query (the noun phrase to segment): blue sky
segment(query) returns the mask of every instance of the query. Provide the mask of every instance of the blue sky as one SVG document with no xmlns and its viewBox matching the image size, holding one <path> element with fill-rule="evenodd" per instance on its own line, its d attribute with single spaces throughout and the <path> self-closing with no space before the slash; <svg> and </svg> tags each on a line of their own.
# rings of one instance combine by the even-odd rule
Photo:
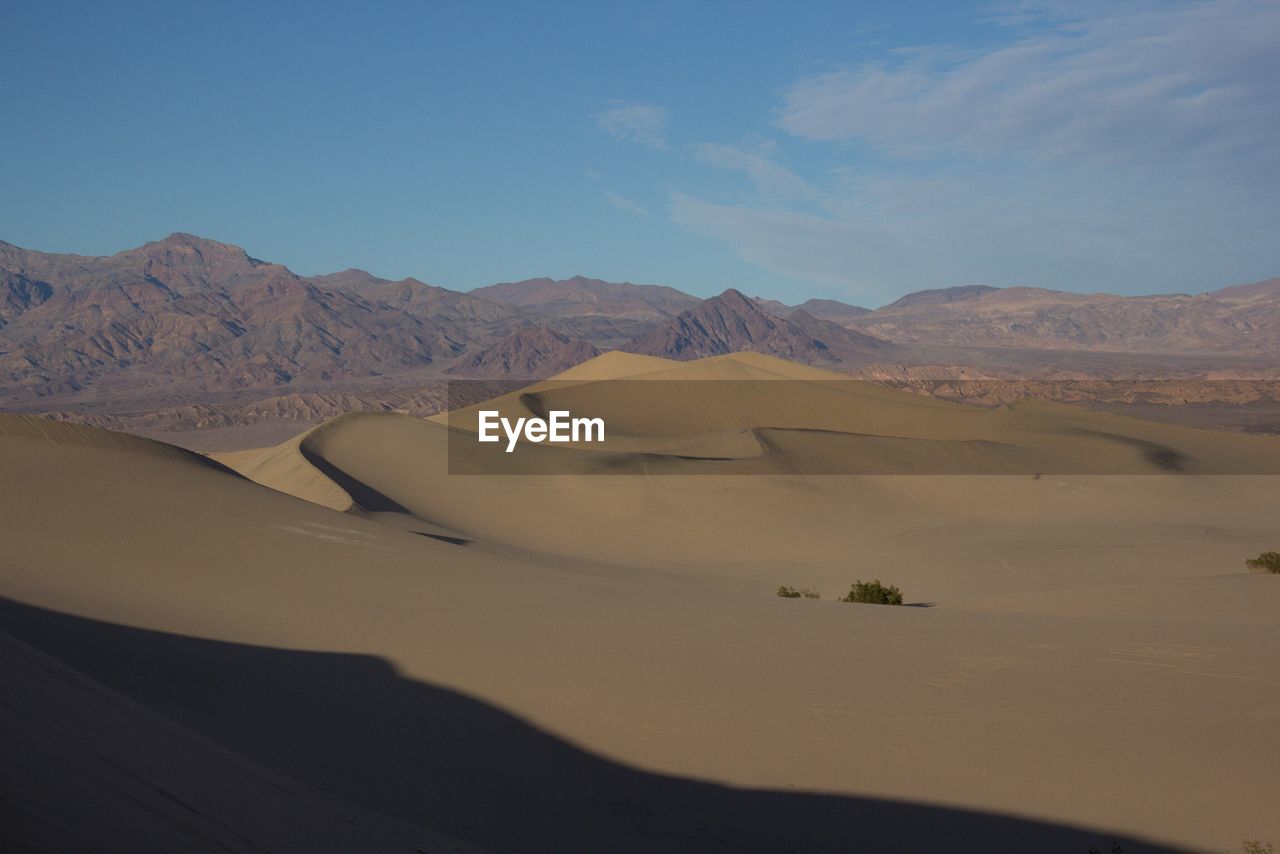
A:
<svg viewBox="0 0 1280 854">
<path fill-rule="evenodd" d="M 0 7 L 5 46 L 0 82 L 6 129 L 0 136 L 0 239 L 29 248 L 105 255 L 181 230 L 229 242 L 307 275 L 356 265 L 388 277 L 412 276 L 457 289 L 541 275 L 664 283 L 704 296 L 732 287 L 789 301 L 820 295 L 875 306 L 914 289 L 976 283 L 1129 293 L 1198 291 L 1280 275 L 1280 3 L 660 3 L 145 3 L 6 0 Z"/>
</svg>

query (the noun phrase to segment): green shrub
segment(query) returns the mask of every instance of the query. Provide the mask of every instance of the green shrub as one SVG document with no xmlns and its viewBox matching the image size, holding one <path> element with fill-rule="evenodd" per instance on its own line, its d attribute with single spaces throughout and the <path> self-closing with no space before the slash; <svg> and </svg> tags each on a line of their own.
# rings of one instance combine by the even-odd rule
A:
<svg viewBox="0 0 1280 854">
<path fill-rule="evenodd" d="M 808 588 L 796 588 L 783 585 L 778 587 L 776 595 L 783 598 L 794 598 L 819 599 L 821 594 Z"/>
<path fill-rule="evenodd" d="M 1280 574 L 1280 552 L 1274 551 L 1268 551 L 1260 554 L 1257 558 L 1248 559 L 1244 562 L 1252 571 L 1257 572 L 1275 574 Z"/>
<path fill-rule="evenodd" d="M 860 580 L 853 584 L 848 595 L 839 600 L 844 602 L 876 604 L 903 605 L 903 596 L 901 591 L 898 587 L 891 585 L 883 585 L 879 579 L 869 582 L 864 582 Z"/>
</svg>

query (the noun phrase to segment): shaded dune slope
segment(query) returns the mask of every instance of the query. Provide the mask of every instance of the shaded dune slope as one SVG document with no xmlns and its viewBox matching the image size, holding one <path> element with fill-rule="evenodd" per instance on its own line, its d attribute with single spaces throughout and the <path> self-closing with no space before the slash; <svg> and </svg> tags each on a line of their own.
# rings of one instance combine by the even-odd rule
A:
<svg viewBox="0 0 1280 854">
<path fill-rule="evenodd" d="M 471 847 L 422 828 L 437 825 L 492 850 L 735 851 L 935 850 L 1086 851 L 1091 846 L 1118 844 L 1135 853 L 1178 850 L 1135 838 L 1009 816 L 879 799 L 738 788 L 640 771 L 597 757 L 465 694 L 405 678 L 386 662 L 372 657 L 275 649 L 181 637 L 78 618 L 0 600 L 0 620 L 17 633 L 260 764 L 243 760 L 24 645 L 0 635 L 4 732 L 20 750 L 0 776 L 18 811 L 0 833 L 35 850 L 58 850 L 64 841 L 81 850 L 156 851 L 468 851 Z M 377 814 L 265 769 L 284 767 L 297 777 L 383 811 Z M 58 730 L 85 733 L 77 742 L 60 737 Z M 69 763 L 72 773 L 50 774 L 56 764 Z M 116 802 L 107 808 L 102 789 Z"/>
<path fill-rule="evenodd" d="M 0 849 L 15 852 L 204 852 L 402 852 L 478 850 L 421 826 L 360 807 L 236 755 L 220 745 L 166 719 L 138 701 L 153 699 L 136 691 L 139 683 L 165 684 L 144 653 L 129 680 L 117 680 L 135 699 L 109 688 L 11 636 L 0 631 L 0 732 L 5 760 L 0 766 L 0 796 L 5 814 L 0 821 Z M 38 616 L 46 630 L 58 626 L 61 649 L 75 659 L 85 652 L 68 644 L 108 642 L 109 631 L 85 632 L 86 622 L 23 608 L 5 600 L 8 615 Z M 60 646 L 31 630 L 35 621 L 5 619 L 7 627 L 23 629 L 47 650 Z M 191 673 L 193 661 L 170 658 L 169 667 Z M 221 697 L 242 696 L 228 680 L 218 687 Z M 99 662 L 120 650 L 109 642 L 98 652 Z"/>
</svg>

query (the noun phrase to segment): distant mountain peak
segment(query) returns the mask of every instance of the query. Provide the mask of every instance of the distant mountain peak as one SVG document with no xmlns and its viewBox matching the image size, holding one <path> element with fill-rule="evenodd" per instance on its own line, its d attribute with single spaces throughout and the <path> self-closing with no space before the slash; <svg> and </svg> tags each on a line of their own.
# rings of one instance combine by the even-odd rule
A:
<svg viewBox="0 0 1280 854">
<path fill-rule="evenodd" d="M 711 299 L 724 303 L 743 306 L 755 311 L 760 311 L 756 303 L 740 291 L 735 288 L 730 287 Z"/>
<path fill-rule="evenodd" d="M 139 247 L 119 253 L 112 257 L 123 259 L 142 257 L 153 259 L 171 266 L 175 266 L 227 271 L 235 269 L 245 269 L 268 266 L 284 269 L 283 265 L 270 264 L 252 257 L 241 247 L 208 239 L 184 232 L 175 232 L 160 240 L 149 242 Z"/>
<path fill-rule="evenodd" d="M 802 362 L 827 364 L 848 361 L 869 361 L 897 348 L 891 343 L 867 334 L 849 330 L 800 310 L 785 318 L 766 313 L 759 305 L 736 289 L 730 288 L 720 294 L 701 302 L 649 333 L 638 338 L 625 348 L 632 352 L 678 359 L 688 359 L 745 351 L 757 352 Z"/>
<path fill-rule="evenodd" d="M 217 242 L 186 232 L 174 232 L 157 242 L 164 243 L 194 244 L 209 243 L 217 243 Z M 229 245 L 219 243 L 217 245 Z"/>
</svg>

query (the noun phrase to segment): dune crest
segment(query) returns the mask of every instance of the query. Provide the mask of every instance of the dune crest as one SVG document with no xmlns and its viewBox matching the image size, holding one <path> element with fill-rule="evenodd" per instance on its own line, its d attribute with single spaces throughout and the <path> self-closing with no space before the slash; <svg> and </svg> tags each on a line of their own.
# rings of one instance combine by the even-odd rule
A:
<svg viewBox="0 0 1280 854">
<path fill-rule="evenodd" d="M 109 450 L 120 450 L 208 465 L 209 461 L 205 456 L 158 441 L 126 433 L 105 430 L 81 424 L 51 420 L 46 418 L 0 412 L 0 437 Z"/>
<path fill-rule="evenodd" d="M 273 447 L 215 453 L 209 456 L 235 470 L 256 483 L 334 510 L 345 511 L 353 509 L 354 503 L 350 494 L 308 460 L 302 447 L 312 433 L 339 419 L 333 419 Z"/>
</svg>

